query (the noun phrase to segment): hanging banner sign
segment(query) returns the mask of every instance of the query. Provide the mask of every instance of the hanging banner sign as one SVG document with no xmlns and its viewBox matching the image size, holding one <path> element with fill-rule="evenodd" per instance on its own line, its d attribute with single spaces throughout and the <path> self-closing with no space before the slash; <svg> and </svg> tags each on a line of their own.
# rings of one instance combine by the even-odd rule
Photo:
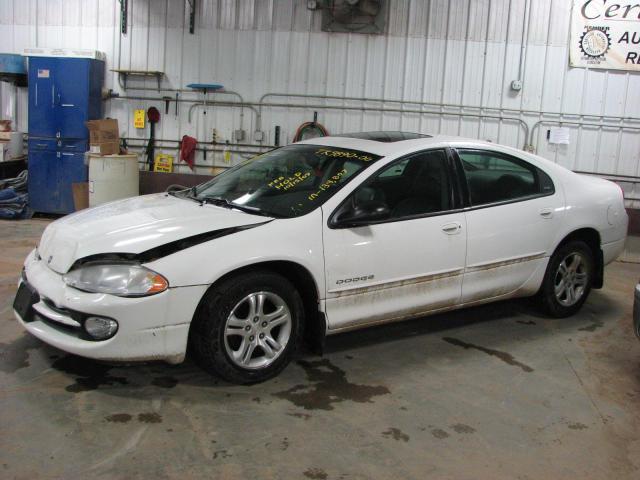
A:
<svg viewBox="0 0 640 480">
<path fill-rule="evenodd" d="M 574 67 L 581 67 L 595 69 L 609 69 L 633 71 L 640 71 L 640 2 L 636 0 L 573 0 L 571 24 L 570 51 L 570 65 Z"/>
</svg>

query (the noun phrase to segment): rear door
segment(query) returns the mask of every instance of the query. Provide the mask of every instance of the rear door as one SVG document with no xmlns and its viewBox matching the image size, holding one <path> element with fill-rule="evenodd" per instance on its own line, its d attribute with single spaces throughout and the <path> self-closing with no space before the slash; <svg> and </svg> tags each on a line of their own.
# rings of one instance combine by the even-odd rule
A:
<svg viewBox="0 0 640 480">
<path fill-rule="evenodd" d="M 447 308 L 458 303 L 460 299 L 466 248 L 465 217 L 454 195 L 450 158 L 445 148 L 417 153 L 398 160 L 377 172 L 352 192 L 334 212 L 323 211 L 325 222 L 323 229 L 326 277 L 326 311 L 330 331 L 334 330 L 416 316 L 436 309 Z M 352 203 L 356 205 L 372 201 L 386 204 L 390 213 L 384 219 L 355 227 L 333 227 L 330 217 L 338 214 L 343 206 Z"/>
<path fill-rule="evenodd" d="M 531 281 L 543 274 L 557 230 L 562 219 L 564 202 L 561 193 L 555 190 L 552 180 L 545 172 L 522 159 L 499 152 L 474 149 L 457 149 L 459 164 L 466 180 L 470 208 L 466 211 L 467 231 L 467 258 L 462 290 L 462 302 L 466 303 L 510 294 L 524 286 L 532 290 L 527 293 L 534 293 L 538 285 Z"/>
</svg>

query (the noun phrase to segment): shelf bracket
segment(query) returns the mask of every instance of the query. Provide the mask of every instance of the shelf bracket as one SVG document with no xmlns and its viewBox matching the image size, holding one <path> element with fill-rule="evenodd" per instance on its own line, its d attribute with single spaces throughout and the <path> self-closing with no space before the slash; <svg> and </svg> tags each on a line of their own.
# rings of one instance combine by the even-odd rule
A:
<svg viewBox="0 0 640 480">
<path fill-rule="evenodd" d="M 189 32 L 190 34 L 194 34 L 195 28 L 195 16 L 196 4 L 196 0 L 187 0 L 187 4 L 188 3 L 190 8 L 189 19 Z"/>
<path fill-rule="evenodd" d="M 128 0 L 119 0 L 120 6 L 120 15 L 121 31 L 122 35 L 127 33 L 127 28 L 128 6 Z"/>
</svg>

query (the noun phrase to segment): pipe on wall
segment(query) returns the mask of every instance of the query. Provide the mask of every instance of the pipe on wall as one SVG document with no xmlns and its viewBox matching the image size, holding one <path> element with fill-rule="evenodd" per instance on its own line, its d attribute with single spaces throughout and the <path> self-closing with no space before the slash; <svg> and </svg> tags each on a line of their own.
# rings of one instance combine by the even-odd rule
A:
<svg viewBox="0 0 640 480">
<path fill-rule="evenodd" d="M 276 148 L 276 146 L 270 145 L 261 145 L 242 143 L 217 143 L 213 144 L 212 142 L 201 142 L 199 143 L 227 146 L 225 145 L 243 147 L 248 147 L 258 149 L 271 149 Z M 179 144 L 183 140 L 177 139 L 161 139 L 155 138 L 153 143 L 174 143 Z M 123 139 L 129 141 L 143 141 L 144 139 L 137 137 L 120 137 Z"/>
<path fill-rule="evenodd" d="M 328 95 L 300 94 L 270 92 L 265 94 L 260 98 L 259 103 L 266 106 L 271 104 L 264 101 L 270 97 L 281 97 L 302 98 L 347 101 L 353 101 L 383 103 L 411 105 L 417 105 L 436 108 L 444 107 L 447 108 L 472 109 L 483 111 L 514 114 L 537 115 L 555 115 L 571 117 L 582 117 L 618 120 L 633 122 L 640 122 L 640 117 L 620 117 L 608 115 L 594 115 L 565 113 L 556 111 L 528 110 L 524 109 L 511 109 L 499 107 L 493 107 L 474 105 L 465 105 L 446 103 L 436 103 L 408 100 L 386 99 L 367 97 L 332 96 Z"/>
<path fill-rule="evenodd" d="M 214 100 L 213 102 L 205 100 L 204 102 L 196 99 L 171 99 L 170 101 L 181 103 L 208 104 L 213 104 L 221 106 L 239 106 L 241 110 L 240 115 L 240 129 L 243 129 L 244 108 L 247 106 L 242 97 L 239 93 L 232 91 L 224 91 L 222 92 L 211 93 L 214 95 L 219 93 L 233 95 L 240 99 L 240 102 L 218 102 Z M 162 97 L 151 97 L 143 96 L 111 94 L 106 100 L 121 99 L 125 99 L 145 101 L 159 101 L 163 102 L 166 100 Z M 160 91 L 171 91 L 197 93 L 197 91 L 180 89 L 175 90 L 161 89 Z M 255 108 L 249 107 L 257 116 L 258 112 Z M 144 90 L 157 91 L 157 89 L 148 88 L 144 88 Z M 189 122 L 191 122 L 191 107 L 189 113 Z"/>
<path fill-rule="evenodd" d="M 546 119 L 535 122 L 531 129 L 529 143 L 532 144 L 534 139 L 536 130 L 543 125 L 569 125 L 576 126 L 580 128 L 586 126 L 590 127 L 609 128 L 619 130 L 631 130 L 640 132 L 640 126 L 635 126 L 604 123 L 567 121 L 559 119 L 556 120 Z"/>
<path fill-rule="evenodd" d="M 314 110 L 339 110 L 360 111 L 365 112 L 369 111 L 378 112 L 426 115 L 437 115 L 486 119 L 518 123 L 524 131 L 524 138 L 527 139 L 529 135 L 529 128 L 527 123 L 523 120 L 519 118 L 499 115 L 493 115 L 478 113 L 435 111 L 430 111 L 422 109 L 389 108 L 381 107 L 353 106 L 313 105 L 305 104 L 286 103 L 232 102 L 209 102 L 203 103 L 197 100 L 179 99 L 178 102 L 194 104 L 190 107 L 190 117 L 193 109 L 203 106 L 247 107 L 256 113 L 256 122 L 257 130 L 262 130 L 262 125 L 260 109 L 264 107 L 309 109 Z M 146 101 L 163 101 L 162 97 L 124 96 L 113 96 L 109 99 L 126 99 Z"/>
<path fill-rule="evenodd" d="M 193 110 L 200 107 L 214 106 L 235 107 L 247 107 L 256 114 L 256 130 L 262 130 L 262 111 L 263 107 L 282 108 L 293 108 L 315 110 L 328 110 L 369 111 L 407 114 L 452 116 L 494 120 L 518 123 L 523 130 L 526 145 L 533 145 L 535 131 L 541 124 L 559 124 L 574 125 L 579 127 L 590 126 L 640 131 L 640 118 L 632 117 L 617 117 L 618 122 L 638 122 L 639 126 L 584 121 L 583 118 L 605 120 L 617 118 L 603 115 L 563 114 L 558 112 L 528 111 L 522 111 L 481 107 L 465 107 L 460 105 L 444 104 L 398 100 L 388 100 L 360 97 L 345 97 L 297 94 L 267 93 L 262 96 L 259 102 L 246 102 L 210 101 L 202 102 L 198 100 L 186 99 L 172 100 L 184 103 L 191 103 L 189 110 L 189 122 L 191 119 Z M 348 101 L 372 102 L 417 105 L 420 109 L 414 109 L 364 106 L 307 104 L 285 103 L 272 103 L 263 101 L 272 96 L 324 99 Z M 531 129 L 524 119 L 498 114 L 494 115 L 482 113 L 483 110 L 495 111 L 499 112 L 504 111 L 541 115 L 555 115 L 561 117 L 579 118 L 579 121 L 562 119 L 542 119 L 535 122 Z M 153 101 L 164 101 L 163 97 L 137 96 L 113 96 L 109 99 Z M 446 112 L 442 108 L 479 109 L 479 113 L 463 112 Z M 422 106 L 433 107 L 439 107 L 440 111 L 426 110 Z"/>
</svg>

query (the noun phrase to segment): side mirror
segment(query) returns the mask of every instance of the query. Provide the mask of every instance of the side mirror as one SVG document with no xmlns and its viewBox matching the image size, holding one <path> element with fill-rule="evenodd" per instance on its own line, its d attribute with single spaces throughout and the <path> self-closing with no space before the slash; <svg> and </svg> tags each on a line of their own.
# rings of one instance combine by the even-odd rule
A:
<svg viewBox="0 0 640 480">
<path fill-rule="evenodd" d="M 345 204 L 343 208 L 338 212 L 332 221 L 332 226 L 341 228 L 359 226 L 386 219 L 390 215 L 390 210 L 388 206 L 385 202 L 374 200 L 369 201 L 359 202 L 355 206 L 350 203 Z"/>
</svg>

